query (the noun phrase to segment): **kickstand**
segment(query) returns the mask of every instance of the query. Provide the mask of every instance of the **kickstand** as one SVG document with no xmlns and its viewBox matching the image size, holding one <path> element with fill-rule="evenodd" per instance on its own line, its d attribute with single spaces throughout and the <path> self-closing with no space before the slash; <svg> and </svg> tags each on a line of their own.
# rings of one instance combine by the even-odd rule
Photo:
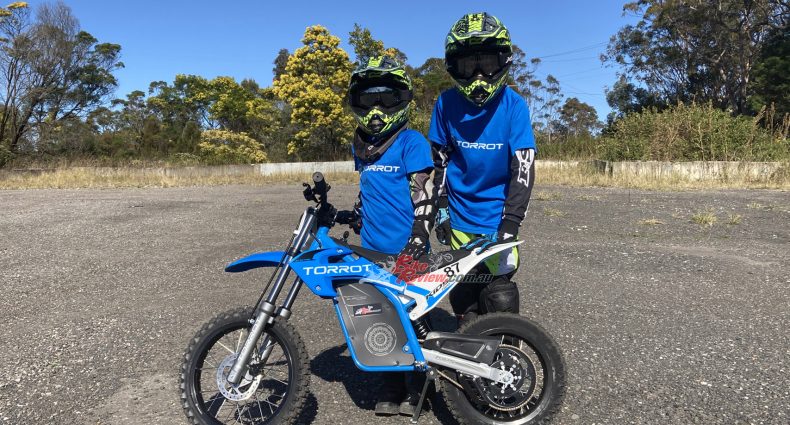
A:
<svg viewBox="0 0 790 425">
<path fill-rule="evenodd" d="M 430 384 L 434 382 L 436 377 L 436 372 L 431 368 L 429 368 L 426 373 L 426 377 L 425 382 L 423 386 L 421 394 L 413 416 L 410 421 L 411 424 L 417 424 L 421 413 L 423 404 Z"/>
</svg>

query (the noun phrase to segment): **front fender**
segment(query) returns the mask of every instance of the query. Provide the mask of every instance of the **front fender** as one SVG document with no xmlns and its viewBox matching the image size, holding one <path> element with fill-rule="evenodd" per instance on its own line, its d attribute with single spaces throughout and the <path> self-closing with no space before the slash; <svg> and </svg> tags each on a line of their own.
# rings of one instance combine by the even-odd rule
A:
<svg viewBox="0 0 790 425">
<path fill-rule="evenodd" d="M 276 267 L 280 262 L 284 255 L 284 251 L 275 251 L 271 252 L 256 253 L 235 261 L 226 266 L 225 271 L 233 273 L 242 272 L 255 268 L 266 267 Z"/>
</svg>

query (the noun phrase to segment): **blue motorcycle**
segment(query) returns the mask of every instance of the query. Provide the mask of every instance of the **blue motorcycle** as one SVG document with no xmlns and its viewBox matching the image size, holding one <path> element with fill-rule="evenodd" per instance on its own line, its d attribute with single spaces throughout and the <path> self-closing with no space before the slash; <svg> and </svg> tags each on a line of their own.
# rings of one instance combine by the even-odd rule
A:
<svg viewBox="0 0 790 425">
<path fill-rule="evenodd" d="M 253 254 L 229 264 L 225 271 L 235 273 L 262 267 L 274 267 L 273 274 L 255 306 L 222 313 L 203 326 L 191 340 L 184 356 L 180 379 L 182 405 L 190 424 L 295 424 L 307 397 L 310 378 L 307 349 L 294 327 L 289 322 L 295 300 L 303 287 L 333 304 L 354 365 L 366 372 L 417 372 L 426 374 L 421 397 L 412 421 L 417 422 L 429 385 L 439 383 L 450 411 L 460 424 L 534 424 L 547 422 L 559 408 L 565 389 L 565 368 L 560 350 L 548 333 L 532 321 L 513 313 L 492 313 L 479 316 L 453 333 L 431 331 L 427 314 L 459 284 L 478 284 L 480 277 L 472 273 L 480 262 L 521 242 L 472 244 L 462 249 L 429 254 L 408 263 L 389 255 L 346 243 L 348 232 L 341 239 L 329 236 L 336 212 L 326 198 L 330 187 L 320 173 L 313 174 L 313 185 L 305 184 L 304 197 L 316 204 L 306 209 L 284 251 Z"/>
</svg>

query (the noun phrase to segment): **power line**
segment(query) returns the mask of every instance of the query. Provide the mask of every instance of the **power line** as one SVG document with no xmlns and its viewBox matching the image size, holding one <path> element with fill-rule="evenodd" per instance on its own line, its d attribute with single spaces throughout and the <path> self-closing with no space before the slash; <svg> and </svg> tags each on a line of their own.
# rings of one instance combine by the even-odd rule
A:
<svg viewBox="0 0 790 425">
<path fill-rule="evenodd" d="M 552 63 L 569 62 L 580 61 L 592 59 L 597 59 L 600 57 L 596 56 L 586 56 L 588 57 L 583 57 L 573 58 L 563 59 L 551 60 L 545 61 L 541 60 L 541 63 Z"/>
<path fill-rule="evenodd" d="M 536 58 L 541 59 L 576 53 L 588 50 L 591 50 L 604 45 L 608 44 L 608 40 L 604 42 L 600 42 L 592 45 L 582 47 L 567 51 L 558 53 L 540 56 Z"/>
</svg>

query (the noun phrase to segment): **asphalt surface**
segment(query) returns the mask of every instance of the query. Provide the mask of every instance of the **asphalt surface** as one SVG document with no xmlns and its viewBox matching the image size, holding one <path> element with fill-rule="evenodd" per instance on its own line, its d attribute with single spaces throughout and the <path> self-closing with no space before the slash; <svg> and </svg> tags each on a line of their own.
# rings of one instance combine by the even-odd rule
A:
<svg viewBox="0 0 790 425">
<path fill-rule="evenodd" d="M 773 191 L 646 192 L 617 189 L 543 188 L 535 196 L 522 236 L 526 241 L 517 278 L 522 290 L 522 312 L 548 328 L 564 351 L 568 369 L 568 392 L 555 424 L 790 424 L 790 193 Z M 177 372 L 185 345 L 200 325 L 219 312 L 255 301 L 267 275 L 261 271 L 232 275 L 223 273 L 224 264 L 251 252 L 280 249 L 305 205 L 297 186 L 150 189 L 0 191 L 0 422 L 12 424 L 185 424 L 178 401 Z M 380 419 L 373 416 L 376 377 L 354 369 L 330 305 L 303 290 L 292 319 L 311 355 L 312 385 L 302 423 L 406 424 L 407 418 Z M 350 206 L 357 189 L 338 185 L 331 193 L 337 206 Z M 452 424 L 445 407 L 439 403 L 422 423 Z M 692 214 L 708 209 L 719 218 L 711 228 L 691 222 Z"/>
</svg>

